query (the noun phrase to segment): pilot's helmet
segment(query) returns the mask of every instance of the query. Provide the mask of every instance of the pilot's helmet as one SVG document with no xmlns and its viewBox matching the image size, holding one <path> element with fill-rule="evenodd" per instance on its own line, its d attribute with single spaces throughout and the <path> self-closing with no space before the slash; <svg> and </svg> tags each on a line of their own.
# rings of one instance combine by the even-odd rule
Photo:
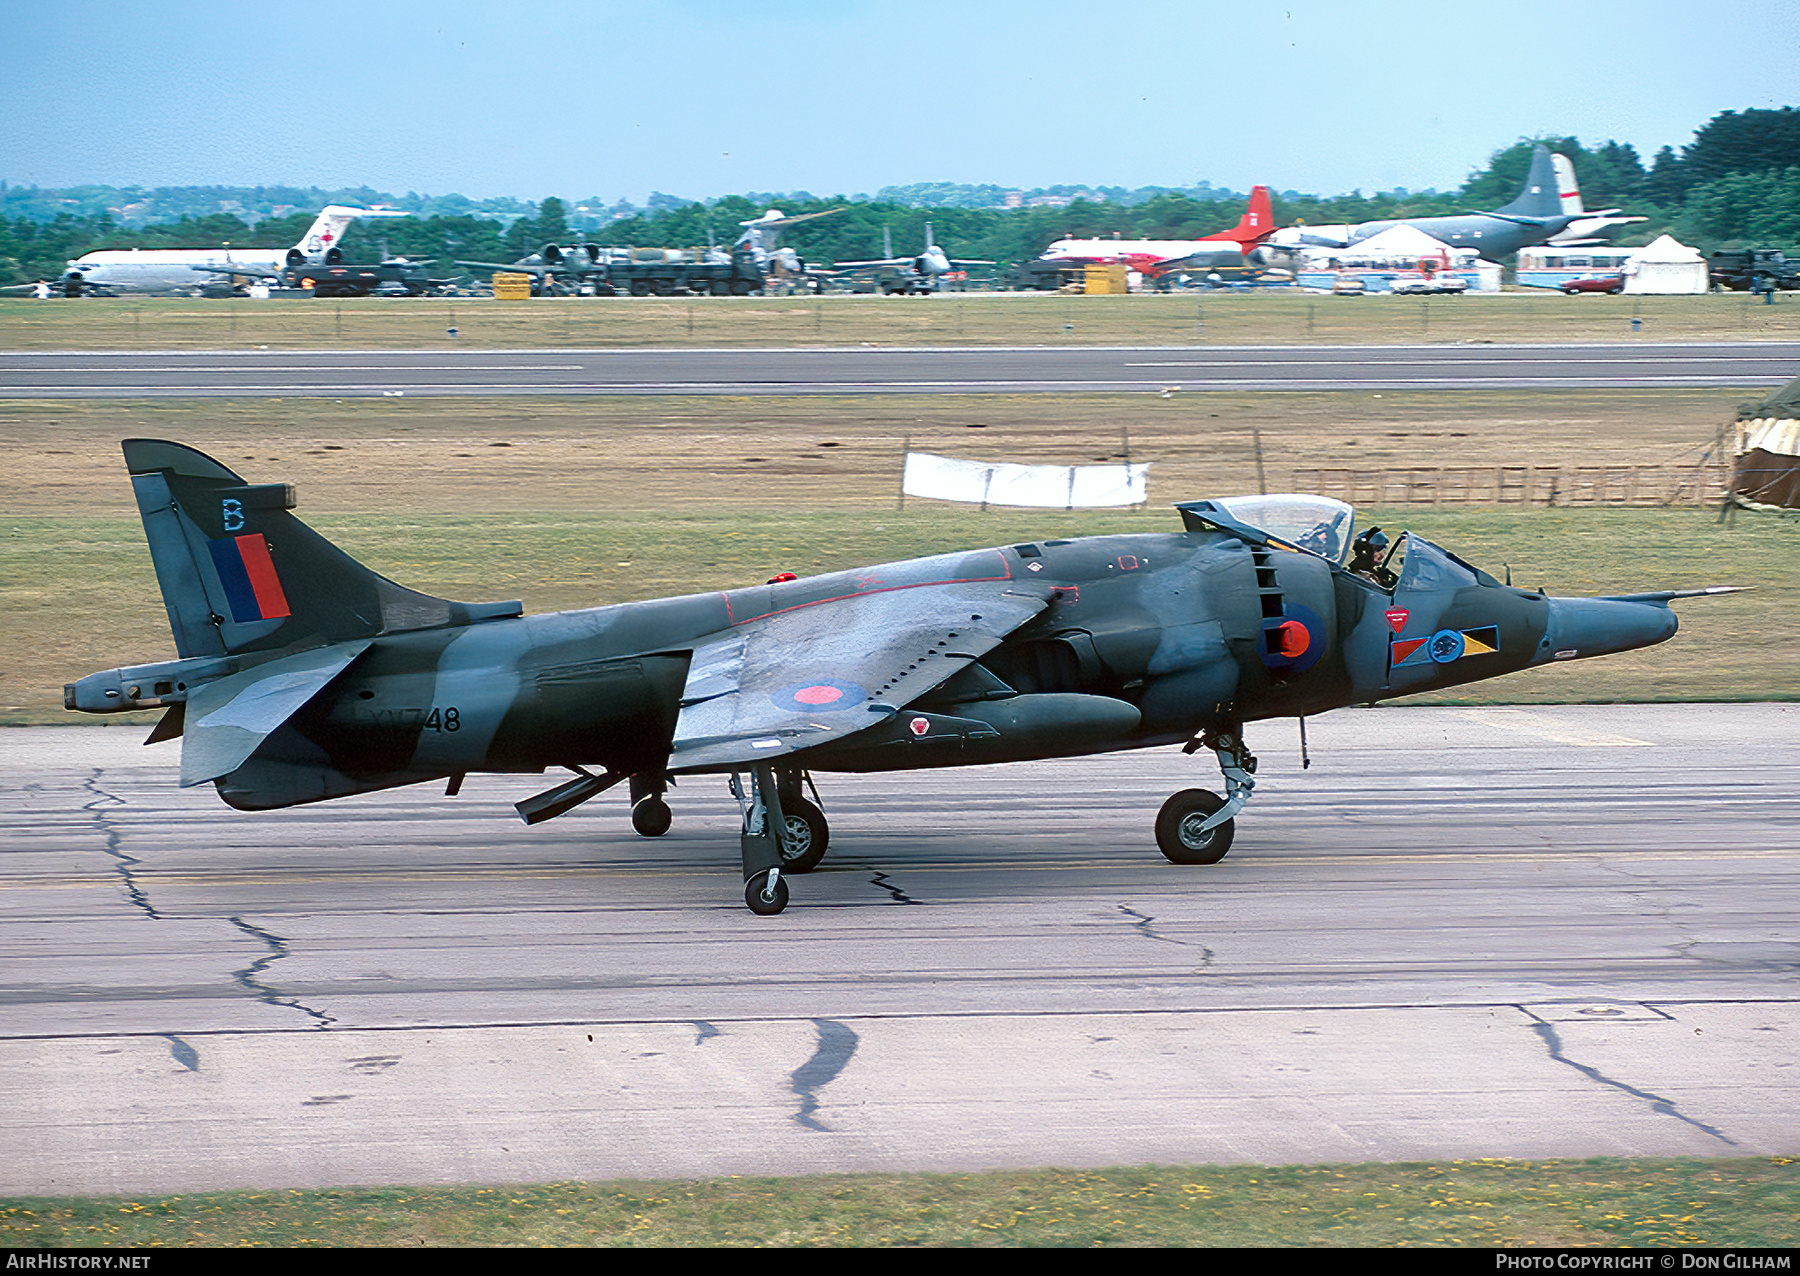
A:
<svg viewBox="0 0 1800 1276">
<path fill-rule="evenodd" d="M 1366 547 L 1372 556 L 1379 556 L 1387 549 L 1390 543 L 1389 537 L 1377 527 L 1370 529 L 1357 538 L 1359 546 Z"/>
</svg>

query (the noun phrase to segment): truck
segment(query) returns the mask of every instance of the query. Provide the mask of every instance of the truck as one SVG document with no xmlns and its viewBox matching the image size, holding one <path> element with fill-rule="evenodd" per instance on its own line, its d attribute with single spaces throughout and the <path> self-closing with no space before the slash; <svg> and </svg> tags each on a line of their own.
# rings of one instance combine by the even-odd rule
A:
<svg viewBox="0 0 1800 1276">
<path fill-rule="evenodd" d="M 732 252 L 729 260 L 700 259 L 700 254 L 659 250 L 655 256 L 644 249 L 602 259 L 593 278 L 593 292 L 600 296 L 627 294 L 636 296 L 689 294 L 745 296 L 763 289 L 766 280 L 753 254 L 743 248 Z"/>
<path fill-rule="evenodd" d="M 1800 259 L 1789 258 L 1779 249 L 1721 250 L 1713 252 L 1709 269 L 1709 279 L 1713 285 L 1724 290 L 1757 292 L 1781 290 L 1800 290 Z"/>
<path fill-rule="evenodd" d="M 314 298 L 369 296 L 373 294 L 419 296 L 438 291 L 451 281 L 432 278 L 426 264 L 403 258 L 390 258 L 375 264 L 347 264 L 340 262 L 292 262 L 279 273 L 282 284 L 289 288 L 310 289 Z"/>
</svg>

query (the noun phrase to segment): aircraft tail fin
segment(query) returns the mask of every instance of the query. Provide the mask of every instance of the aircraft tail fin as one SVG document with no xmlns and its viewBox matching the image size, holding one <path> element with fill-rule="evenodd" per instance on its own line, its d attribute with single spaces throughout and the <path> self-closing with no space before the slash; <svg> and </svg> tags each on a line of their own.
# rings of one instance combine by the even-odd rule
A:
<svg viewBox="0 0 1800 1276">
<path fill-rule="evenodd" d="M 1581 214 L 1586 212 L 1572 162 L 1569 158 L 1561 154 L 1553 154 L 1551 158 L 1556 180 L 1556 185 L 1560 207 L 1559 211 L 1564 214 Z"/>
<path fill-rule="evenodd" d="M 365 209 L 347 206 L 329 205 L 321 209 L 308 231 L 294 246 L 290 253 L 297 253 L 307 260 L 323 257 L 328 251 L 336 246 L 351 222 L 361 218 L 379 218 L 404 217 L 412 215 L 401 210 Z"/>
<path fill-rule="evenodd" d="M 294 488 L 284 483 L 251 484 L 218 461 L 186 445 L 161 440 L 126 439 L 122 446 L 179 656 L 183 658 L 302 648 L 523 613 L 521 603 L 461 604 L 409 590 L 368 569 L 294 516 Z"/>
<path fill-rule="evenodd" d="M 1266 239 L 1275 230 L 1269 187 L 1257 184 L 1252 190 L 1246 210 L 1235 227 L 1231 230 L 1209 238 L 1235 241 L 1246 251 Z"/>
<path fill-rule="evenodd" d="M 1526 182 L 1519 196 L 1502 208 L 1493 210 L 1496 214 L 1533 218 L 1549 218 L 1558 216 L 1564 212 L 1552 155 L 1547 146 L 1541 143 L 1536 146 Z"/>
</svg>

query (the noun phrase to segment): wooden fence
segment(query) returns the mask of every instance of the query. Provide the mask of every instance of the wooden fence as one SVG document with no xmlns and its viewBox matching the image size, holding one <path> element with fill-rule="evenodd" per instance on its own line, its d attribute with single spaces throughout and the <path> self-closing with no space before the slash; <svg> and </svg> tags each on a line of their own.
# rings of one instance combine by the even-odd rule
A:
<svg viewBox="0 0 1800 1276">
<path fill-rule="evenodd" d="M 1587 466 L 1487 466 L 1393 469 L 1309 468 L 1294 470 L 1292 490 L 1327 496 L 1364 506 L 1427 505 L 1532 505 L 1566 507 L 1650 507 L 1718 505 L 1725 494 L 1725 475 L 1716 463 L 1690 464 L 1683 466 L 1605 465 Z"/>
</svg>

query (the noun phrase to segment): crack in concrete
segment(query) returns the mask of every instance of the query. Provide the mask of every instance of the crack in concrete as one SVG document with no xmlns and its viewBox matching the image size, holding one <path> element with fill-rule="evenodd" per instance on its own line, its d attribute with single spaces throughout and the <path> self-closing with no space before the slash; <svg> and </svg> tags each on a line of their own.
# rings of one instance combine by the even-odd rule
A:
<svg viewBox="0 0 1800 1276">
<path fill-rule="evenodd" d="M 1128 906 L 1121 904 L 1117 906 L 1120 912 L 1133 920 L 1132 925 L 1144 938 L 1155 941 L 1169 943 L 1184 947 L 1197 947 L 1201 955 L 1201 960 L 1197 970 L 1204 971 L 1212 964 L 1214 952 L 1208 947 L 1192 943 L 1159 933 L 1155 928 L 1155 919 Z"/>
<path fill-rule="evenodd" d="M 1739 1146 L 1719 1130 L 1682 1113 L 1677 1109 L 1673 1100 L 1640 1089 L 1608 1076 L 1591 1066 L 1574 1061 L 1563 1052 L 1563 1045 L 1553 1024 L 1538 1019 L 1521 1005 L 1518 1009 L 1533 1019 L 1532 1029 L 1545 1043 L 1551 1059 L 1570 1067 L 1593 1081 L 1616 1089 L 1650 1104 L 1653 1111 L 1683 1122 L 1732 1147 Z"/>
<path fill-rule="evenodd" d="M 1682 938 L 1670 947 L 1678 959 L 1690 959 L 1692 954 L 1688 950 L 1699 941 L 1699 936 L 1693 933 L 1676 913 L 1675 906 L 1658 898 L 1658 881 L 1631 872 L 1629 866 L 1613 862 L 1610 857 L 1603 856 L 1598 858 L 1602 869 L 1623 878 L 1631 884 L 1621 892 L 1636 904 L 1643 913 L 1658 917 Z"/>
<path fill-rule="evenodd" d="M 103 851 L 116 861 L 114 867 L 124 886 L 128 899 L 151 919 L 160 920 L 161 916 L 150 903 L 146 895 L 133 876 L 132 867 L 142 863 L 122 850 L 123 833 L 106 815 L 104 809 L 109 806 L 127 806 L 127 802 L 99 787 L 99 781 L 104 772 L 102 768 L 96 768 L 81 787 L 93 795 L 93 800 L 83 804 L 82 809 L 91 815 L 104 838 Z"/>
<path fill-rule="evenodd" d="M 334 1017 L 305 1005 L 296 999 L 282 997 L 272 989 L 260 983 L 259 978 L 272 963 L 290 955 L 286 941 L 245 921 L 236 915 L 227 919 L 241 931 L 265 944 L 271 951 L 246 968 L 232 973 L 233 977 L 240 985 L 266 1004 L 297 1010 L 315 1019 L 319 1028 L 326 1029 L 336 1021 Z"/>
<path fill-rule="evenodd" d="M 902 904 L 918 905 L 924 902 L 909 897 L 901 888 L 891 884 L 887 874 L 880 872 L 875 872 L 871 880 L 873 885 L 889 893 L 894 902 Z"/>
<path fill-rule="evenodd" d="M 820 1107 L 816 1092 L 836 1078 L 855 1052 L 859 1039 L 856 1033 L 843 1023 L 816 1018 L 813 1022 L 818 1036 L 815 1051 L 809 1060 L 791 1074 L 791 1089 L 802 1100 L 794 1119 L 803 1127 L 820 1132 L 831 1132 L 831 1128 L 819 1122 L 813 1115 Z"/>
<path fill-rule="evenodd" d="M 1122 904 L 1117 906 L 1119 911 L 1126 916 L 1133 919 L 1132 926 L 1146 939 L 1186 946 L 1185 942 L 1157 933 L 1154 927 L 1154 918 Z"/>
</svg>

